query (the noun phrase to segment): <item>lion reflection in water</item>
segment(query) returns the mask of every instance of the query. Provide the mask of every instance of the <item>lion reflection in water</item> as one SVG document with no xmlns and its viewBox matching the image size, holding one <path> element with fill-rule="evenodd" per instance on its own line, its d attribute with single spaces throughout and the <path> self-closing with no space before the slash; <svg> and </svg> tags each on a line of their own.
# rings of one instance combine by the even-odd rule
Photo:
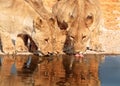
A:
<svg viewBox="0 0 120 86">
<path fill-rule="evenodd" d="M 40 86 L 38 85 L 45 86 L 52 86 L 56 85 L 67 86 L 65 85 L 74 86 L 100 86 L 100 82 L 98 74 L 99 66 L 100 63 L 102 58 L 105 56 L 103 55 L 85 55 L 85 57 L 83 58 L 77 58 L 73 56 L 64 55 L 62 56 L 46 57 L 45 56 L 41 62 L 39 62 L 39 58 L 35 56 L 22 56 L 17 56 L 16 59 L 12 57 L 4 56 L 4 58 L 2 58 L 2 64 L 0 67 L 1 68 L 2 66 L 2 69 L 0 71 L 0 76 L 3 78 L 0 78 L 1 83 L 0 83 L 2 86 L 6 86 L 6 82 L 11 82 L 12 82 L 11 84 L 9 83 L 9 85 L 7 86 L 19 86 L 23 85 L 23 86 L 27 83 L 25 82 L 29 82 L 29 84 L 33 84 L 36 86 Z M 14 63 L 16 71 L 17 74 L 11 74 L 11 76 L 7 78 L 4 78 L 11 73 L 11 69 L 13 66 Z M 29 68 L 27 67 L 26 69 L 25 65 L 27 61 L 29 57 L 31 57 L 31 63 Z M 24 81 L 21 80 L 25 79 L 24 80 Z M 31 81 L 32 79 L 32 83 Z M 8 64 L 9 63 L 11 64 Z"/>
<path fill-rule="evenodd" d="M 65 85 L 74 86 L 100 86 L 100 82 L 99 78 L 98 73 L 99 64 L 101 60 L 101 57 L 105 57 L 101 55 L 102 56 L 90 55 L 86 55 L 85 58 L 80 58 L 78 59 L 73 56 L 58 56 L 54 57 L 53 61 L 47 60 L 47 59 L 38 66 L 38 71 L 35 75 L 35 85 L 40 85 L 45 86 L 45 85 L 49 86 L 52 85 L 52 86 L 57 84 L 58 85 L 67 86 Z"/>
</svg>

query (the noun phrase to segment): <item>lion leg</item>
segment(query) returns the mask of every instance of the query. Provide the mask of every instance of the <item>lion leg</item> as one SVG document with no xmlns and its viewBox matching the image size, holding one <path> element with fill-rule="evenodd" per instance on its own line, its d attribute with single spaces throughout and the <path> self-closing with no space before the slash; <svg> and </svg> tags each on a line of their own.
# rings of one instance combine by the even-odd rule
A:
<svg viewBox="0 0 120 86">
<path fill-rule="evenodd" d="M 24 41 L 25 36 L 24 38 L 25 35 L 23 34 L 18 34 L 17 37 L 15 44 L 16 51 L 21 51 L 19 52 L 24 51 L 28 51 L 28 49 L 26 45 L 24 44 L 28 44 L 24 42 L 26 41 L 27 42 L 27 40 L 26 40 Z"/>
<path fill-rule="evenodd" d="M 1 37 L 2 51 L 6 54 L 13 54 L 15 51 L 15 49 L 11 39 L 10 34 L 9 34 L 6 32 L 1 32 Z"/>
</svg>

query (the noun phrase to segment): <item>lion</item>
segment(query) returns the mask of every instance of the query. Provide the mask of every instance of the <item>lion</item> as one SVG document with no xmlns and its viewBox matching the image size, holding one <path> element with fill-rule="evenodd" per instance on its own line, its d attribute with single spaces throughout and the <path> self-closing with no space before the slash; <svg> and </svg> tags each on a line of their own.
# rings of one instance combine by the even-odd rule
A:
<svg viewBox="0 0 120 86">
<path fill-rule="evenodd" d="M 1 0 L 0 3 L 0 28 L 1 32 L 0 33 L 3 33 L 0 35 L 4 38 L 1 39 L 2 48 L 1 50 L 5 53 L 11 53 L 12 55 L 11 51 L 12 51 L 11 47 L 12 47 L 16 47 L 15 46 L 14 43 L 12 43 L 12 40 L 16 41 L 17 34 L 21 33 L 26 34 L 32 35 L 30 34 L 32 34 L 34 30 L 33 25 L 33 21 L 35 17 L 39 15 L 34 9 L 25 2 L 25 0 Z M 9 42 L 11 41 L 11 43 L 7 43 Z M 15 48 L 14 48 L 14 52 L 15 50 Z M 2 41 L 3 40 L 5 41 Z"/>
<path fill-rule="evenodd" d="M 90 49 L 99 51 L 101 48 L 101 46 L 99 42 L 99 38 L 98 37 L 100 32 L 101 18 L 101 13 L 100 9 L 99 2 L 98 0 L 67 0 L 59 0 L 53 7 L 53 13 L 57 20 L 60 24 L 58 22 L 58 26 L 60 27 L 64 24 L 62 23 L 66 23 L 67 27 L 66 26 L 67 34 L 67 39 L 65 43 L 67 43 L 67 44 L 64 49 L 70 52 L 70 51 L 74 53 L 81 52 L 85 52 L 87 49 L 87 47 L 90 47 Z M 67 42 L 69 39 L 69 45 L 68 42 Z M 70 49 L 72 50 L 69 50 Z"/>
</svg>

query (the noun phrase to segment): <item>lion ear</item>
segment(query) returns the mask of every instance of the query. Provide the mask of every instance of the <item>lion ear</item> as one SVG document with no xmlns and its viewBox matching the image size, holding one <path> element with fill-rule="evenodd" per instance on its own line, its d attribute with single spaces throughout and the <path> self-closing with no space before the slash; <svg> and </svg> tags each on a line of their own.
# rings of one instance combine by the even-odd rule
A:
<svg viewBox="0 0 120 86">
<path fill-rule="evenodd" d="M 41 26 L 43 22 L 42 19 L 41 20 L 38 16 L 36 20 Z"/>
<path fill-rule="evenodd" d="M 85 19 L 85 23 L 88 28 L 93 24 L 94 18 L 92 14 L 88 14 Z"/>
<path fill-rule="evenodd" d="M 53 25 L 55 24 L 55 19 L 54 18 L 50 18 L 49 20 L 50 24 L 54 24 Z"/>
</svg>

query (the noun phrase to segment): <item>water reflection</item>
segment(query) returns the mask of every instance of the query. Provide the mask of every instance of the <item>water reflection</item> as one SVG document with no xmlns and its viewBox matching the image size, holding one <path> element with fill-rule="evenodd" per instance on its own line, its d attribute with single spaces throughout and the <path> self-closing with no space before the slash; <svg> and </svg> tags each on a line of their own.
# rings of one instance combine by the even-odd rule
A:
<svg viewBox="0 0 120 86">
<path fill-rule="evenodd" d="M 17 74 L 17 69 L 16 68 L 15 61 L 12 65 L 11 70 L 11 74 Z"/>
<path fill-rule="evenodd" d="M 0 56 L 0 66 L 2 66 L 2 58 Z"/>
<path fill-rule="evenodd" d="M 85 57 L 83 58 L 78 58 L 73 56 L 65 55 L 58 55 L 60 56 L 48 57 L 29 56 L 1 56 L 0 59 L 0 86 L 100 86 L 100 81 L 98 76 L 99 64 L 104 56 L 105 55 L 85 55 Z"/>
</svg>

